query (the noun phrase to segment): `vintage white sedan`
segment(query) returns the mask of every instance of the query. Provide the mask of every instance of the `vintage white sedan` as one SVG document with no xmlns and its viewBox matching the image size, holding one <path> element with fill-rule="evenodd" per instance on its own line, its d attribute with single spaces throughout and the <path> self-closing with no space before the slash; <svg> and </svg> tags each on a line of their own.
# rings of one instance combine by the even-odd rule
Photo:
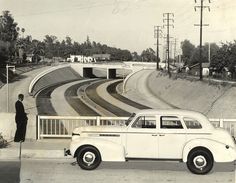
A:
<svg viewBox="0 0 236 183">
<path fill-rule="evenodd" d="M 83 169 L 92 170 L 98 167 L 101 161 L 126 161 L 130 159 L 161 160 L 175 160 L 186 163 L 189 170 L 196 174 L 207 174 L 213 167 L 214 162 L 231 162 L 236 160 L 236 146 L 233 138 L 226 130 L 219 128 L 215 128 L 203 114 L 197 112 L 182 110 L 141 110 L 131 115 L 131 117 L 127 120 L 126 125 L 120 126 L 93 126 L 81 127 L 74 129 L 70 148 L 67 152 L 77 159 L 79 166 Z"/>
</svg>

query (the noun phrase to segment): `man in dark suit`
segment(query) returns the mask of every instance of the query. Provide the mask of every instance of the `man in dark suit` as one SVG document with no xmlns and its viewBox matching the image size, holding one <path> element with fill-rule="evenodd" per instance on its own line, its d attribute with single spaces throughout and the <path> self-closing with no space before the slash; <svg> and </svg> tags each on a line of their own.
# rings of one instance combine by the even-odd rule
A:
<svg viewBox="0 0 236 183">
<path fill-rule="evenodd" d="M 27 122 L 28 118 L 26 112 L 25 114 L 25 110 L 22 102 L 24 100 L 24 96 L 23 94 L 19 94 L 18 96 L 18 100 L 16 101 L 15 106 L 16 111 L 15 120 L 17 127 L 14 139 L 14 142 L 24 142 L 25 138 Z"/>
</svg>

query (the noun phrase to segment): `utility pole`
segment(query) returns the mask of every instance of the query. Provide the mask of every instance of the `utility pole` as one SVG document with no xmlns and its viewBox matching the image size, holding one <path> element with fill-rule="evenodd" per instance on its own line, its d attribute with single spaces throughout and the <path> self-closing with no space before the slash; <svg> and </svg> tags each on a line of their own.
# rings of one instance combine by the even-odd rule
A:
<svg viewBox="0 0 236 183">
<path fill-rule="evenodd" d="M 203 3 L 204 5 L 204 0 L 200 0 L 201 2 L 200 1 L 200 6 L 195 6 L 195 8 L 194 6 L 195 12 L 197 8 L 200 8 L 200 24 L 195 24 L 195 26 L 200 26 L 200 45 L 199 60 L 199 78 L 201 81 L 203 77 L 202 74 L 202 27 L 205 26 L 209 26 L 209 24 L 203 24 L 203 10 L 204 8 L 208 8 L 209 12 L 210 11 L 210 7 L 208 6 L 204 6 Z M 195 0 L 195 3 L 197 3 L 197 0 Z M 210 0 L 208 0 L 209 2 L 210 4 Z"/>
<path fill-rule="evenodd" d="M 167 58 L 166 54 L 167 56 L 166 51 L 166 45 L 164 43 L 162 48 L 163 50 L 162 55 L 163 53 L 162 57 L 164 62 L 166 63 L 166 58 Z M 166 65 L 165 63 L 165 67 L 166 69 Z"/>
<path fill-rule="evenodd" d="M 162 26 L 154 26 L 154 38 L 157 38 L 156 47 L 157 45 L 156 52 L 156 63 L 157 61 L 156 66 L 156 70 L 159 70 L 159 64 L 160 60 L 159 51 L 159 47 L 160 43 L 159 45 L 159 39 L 161 35 L 160 33 L 162 32 L 161 27 Z"/>
<path fill-rule="evenodd" d="M 176 58 L 175 59 L 176 56 L 176 52 L 177 42 L 177 38 L 175 38 L 174 45 L 174 64 L 175 66 Z"/>
<path fill-rule="evenodd" d="M 167 45 L 166 41 L 167 37 L 163 35 L 163 59 L 165 63 L 165 67 L 164 67 L 167 71 Z"/>
<path fill-rule="evenodd" d="M 170 40 L 169 29 L 171 25 L 174 29 L 174 25 L 172 24 L 170 24 L 170 22 L 171 20 L 173 24 L 174 22 L 174 18 L 173 20 L 174 14 L 172 13 L 164 13 L 163 16 L 163 22 L 166 23 L 164 22 L 168 23 L 163 25 L 164 28 L 166 25 L 167 29 L 167 55 L 168 69 L 168 73 L 169 77 L 171 77 L 170 66 L 170 60 L 169 58 L 170 54 L 169 56 L 170 52 L 169 54 L 170 50 L 170 43 L 169 38 Z"/>
<path fill-rule="evenodd" d="M 210 65 L 211 59 L 211 52 L 210 47 L 211 49 L 210 41 L 208 44 L 208 60 Z"/>
</svg>

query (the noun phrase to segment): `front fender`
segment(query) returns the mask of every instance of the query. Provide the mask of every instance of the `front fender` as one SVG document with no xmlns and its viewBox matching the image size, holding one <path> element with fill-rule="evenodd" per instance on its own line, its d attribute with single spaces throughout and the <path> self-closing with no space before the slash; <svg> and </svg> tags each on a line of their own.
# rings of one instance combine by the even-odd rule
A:
<svg viewBox="0 0 236 183">
<path fill-rule="evenodd" d="M 228 148 L 226 148 L 226 146 L 227 144 L 222 143 L 209 139 L 195 139 L 193 140 L 189 140 L 191 141 L 187 142 L 183 150 L 183 162 L 187 162 L 188 155 L 191 150 L 198 147 L 203 147 L 208 149 L 212 154 L 215 161 L 216 162 L 231 162 L 235 160 L 236 158 L 236 151 L 235 147 L 228 146 Z"/>
<path fill-rule="evenodd" d="M 96 147 L 99 151 L 101 155 L 102 161 L 125 161 L 125 151 L 124 147 L 120 144 L 114 143 L 114 142 L 102 139 L 83 137 L 79 137 L 81 138 L 72 141 L 70 145 L 70 151 L 72 156 L 75 157 L 76 155 L 75 153 L 77 149 L 81 147 L 82 146 L 88 145 Z"/>
</svg>

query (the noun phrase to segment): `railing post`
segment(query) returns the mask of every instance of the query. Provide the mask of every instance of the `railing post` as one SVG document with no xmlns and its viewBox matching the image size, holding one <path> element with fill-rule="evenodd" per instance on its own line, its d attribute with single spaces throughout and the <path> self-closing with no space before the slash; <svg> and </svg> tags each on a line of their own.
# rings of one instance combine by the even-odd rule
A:
<svg viewBox="0 0 236 183">
<path fill-rule="evenodd" d="M 97 116 L 97 126 L 100 126 L 100 116 Z"/>
<path fill-rule="evenodd" d="M 224 126 L 224 119 L 220 119 L 220 127 L 223 128 Z"/>
<path fill-rule="evenodd" d="M 40 126 L 40 116 L 38 114 L 37 119 L 37 140 L 41 139 L 40 138 L 41 131 Z"/>
</svg>

